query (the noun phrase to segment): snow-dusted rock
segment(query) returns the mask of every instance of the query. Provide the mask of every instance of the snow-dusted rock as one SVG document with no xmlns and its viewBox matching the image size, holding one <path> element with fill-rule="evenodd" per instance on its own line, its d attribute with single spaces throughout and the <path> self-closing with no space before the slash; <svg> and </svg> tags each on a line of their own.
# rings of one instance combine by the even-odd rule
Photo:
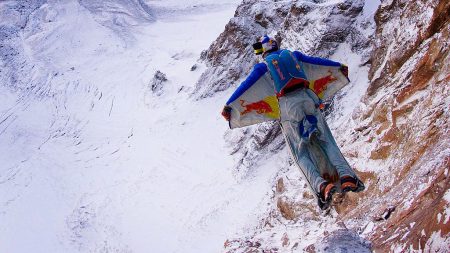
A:
<svg viewBox="0 0 450 253">
<path fill-rule="evenodd" d="M 150 85 L 149 85 L 152 92 L 154 94 L 158 96 L 162 95 L 164 91 L 164 83 L 168 81 L 167 76 L 162 72 L 158 70 L 159 71 L 156 71 L 151 81 Z"/>
</svg>

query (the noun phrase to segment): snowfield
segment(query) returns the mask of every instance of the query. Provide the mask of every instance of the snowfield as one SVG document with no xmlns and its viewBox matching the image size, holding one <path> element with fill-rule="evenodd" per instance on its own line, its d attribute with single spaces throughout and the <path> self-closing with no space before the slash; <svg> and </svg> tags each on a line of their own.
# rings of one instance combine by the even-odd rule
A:
<svg viewBox="0 0 450 253">
<path fill-rule="evenodd" d="M 226 239 L 256 220 L 264 210 L 277 166 L 268 163 L 250 180 L 237 182 L 230 169 L 233 162 L 222 136 L 227 126 L 219 114 L 226 95 L 197 102 L 190 98 L 190 91 L 204 68 L 197 60 L 199 56 L 219 34 L 232 16 L 239 1 L 229 0 L 222 4 L 207 0 L 201 1 L 38 1 L 26 2 L 6 1 L 0 3 L 2 55 L 0 97 L 0 252 L 220 252 Z M 156 71 L 164 73 L 167 80 L 159 83 L 161 92 L 157 94 L 151 89 Z M 191 72 L 194 63 L 198 67 Z"/>
</svg>

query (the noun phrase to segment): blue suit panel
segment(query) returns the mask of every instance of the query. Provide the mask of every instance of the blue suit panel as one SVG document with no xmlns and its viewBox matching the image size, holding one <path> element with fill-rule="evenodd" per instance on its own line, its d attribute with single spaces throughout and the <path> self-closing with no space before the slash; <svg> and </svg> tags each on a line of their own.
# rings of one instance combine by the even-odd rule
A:
<svg viewBox="0 0 450 253">
<path fill-rule="evenodd" d="M 316 57 L 308 56 L 298 51 L 294 51 L 293 54 L 297 59 L 299 61 L 307 63 L 325 66 L 334 66 L 338 67 L 341 66 L 341 63 L 318 57 Z"/>
<path fill-rule="evenodd" d="M 271 76 L 274 81 L 275 87 L 276 92 L 279 93 L 294 80 L 294 82 L 301 82 L 301 80 L 306 81 L 308 80 L 306 75 L 303 69 L 302 62 L 298 61 L 291 51 L 287 50 L 279 50 L 269 54 L 265 59 L 267 65 L 270 72 Z"/>
</svg>

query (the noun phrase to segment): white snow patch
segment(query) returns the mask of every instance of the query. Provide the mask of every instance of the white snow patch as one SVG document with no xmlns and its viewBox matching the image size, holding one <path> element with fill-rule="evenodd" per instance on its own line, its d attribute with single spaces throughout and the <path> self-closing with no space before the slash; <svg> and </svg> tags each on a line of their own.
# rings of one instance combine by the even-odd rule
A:
<svg viewBox="0 0 450 253">
<path fill-rule="evenodd" d="M 372 222 L 369 222 L 362 233 L 362 235 L 366 235 L 373 231 L 373 230 L 375 226 L 374 222 L 370 221 Z"/>
<path fill-rule="evenodd" d="M 410 233 L 410 231 L 407 231 L 402 237 L 400 241 L 404 240 Z"/>
<path fill-rule="evenodd" d="M 427 241 L 423 250 L 425 252 L 441 252 L 443 245 L 445 248 L 443 252 L 450 252 L 450 237 L 441 234 L 441 230 L 437 231 L 434 231 L 431 235 L 429 239 Z"/>
<path fill-rule="evenodd" d="M 351 120 L 351 115 L 354 110 L 358 106 L 363 95 L 366 91 L 369 85 L 368 74 L 368 67 L 359 66 L 362 64 L 361 56 L 351 51 L 350 45 L 343 43 L 338 48 L 331 58 L 336 61 L 348 64 L 349 70 L 349 77 L 351 81 L 350 84 L 343 88 L 336 96 L 340 98 L 336 100 L 336 107 L 334 114 L 330 115 L 330 120 L 328 120 L 331 129 L 336 129 Z M 342 94 L 347 94 L 344 96 L 340 95 Z"/>
<path fill-rule="evenodd" d="M 371 17 L 373 17 L 375 13 L 379 6 L 380 6 L 381 2 L 380 0 L 366 0 L 364 6 L 363 13 L 364 11 L 364 16 Z"/>
</svg>

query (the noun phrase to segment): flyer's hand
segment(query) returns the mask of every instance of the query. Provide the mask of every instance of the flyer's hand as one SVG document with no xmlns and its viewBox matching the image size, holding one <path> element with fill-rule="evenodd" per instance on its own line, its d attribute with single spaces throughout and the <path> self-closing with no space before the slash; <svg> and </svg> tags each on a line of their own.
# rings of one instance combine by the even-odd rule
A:
<svg viewBox="0 0 450 253">
<path fill-rule="evenodd" d="M 325 109 L 325 105 L 321 99 L 318 100 L 320 101 L 316 104 L 316 108 L 317 108 L 321 111 L 323 111 Z"/>
<path fill-rule="evenodd" d="M 320 103 L 318 107 L 322 112 L 325 108 L 325 104 L 321 103 Z"/>
<path fill-rule="evenodd" d="M 348 66 L 344 64 L 341 64 L 340 72 L 341 71 L 348 79 Z"/>
<path fill-rule="evenodd" d="M 221 114 L 225 119 L 225 120 L 230 121 L 231 117 L 231 112 L 232 108 L 226 105 L 225 107 L 224 105 L 224 107 Z"/>
</svg>

